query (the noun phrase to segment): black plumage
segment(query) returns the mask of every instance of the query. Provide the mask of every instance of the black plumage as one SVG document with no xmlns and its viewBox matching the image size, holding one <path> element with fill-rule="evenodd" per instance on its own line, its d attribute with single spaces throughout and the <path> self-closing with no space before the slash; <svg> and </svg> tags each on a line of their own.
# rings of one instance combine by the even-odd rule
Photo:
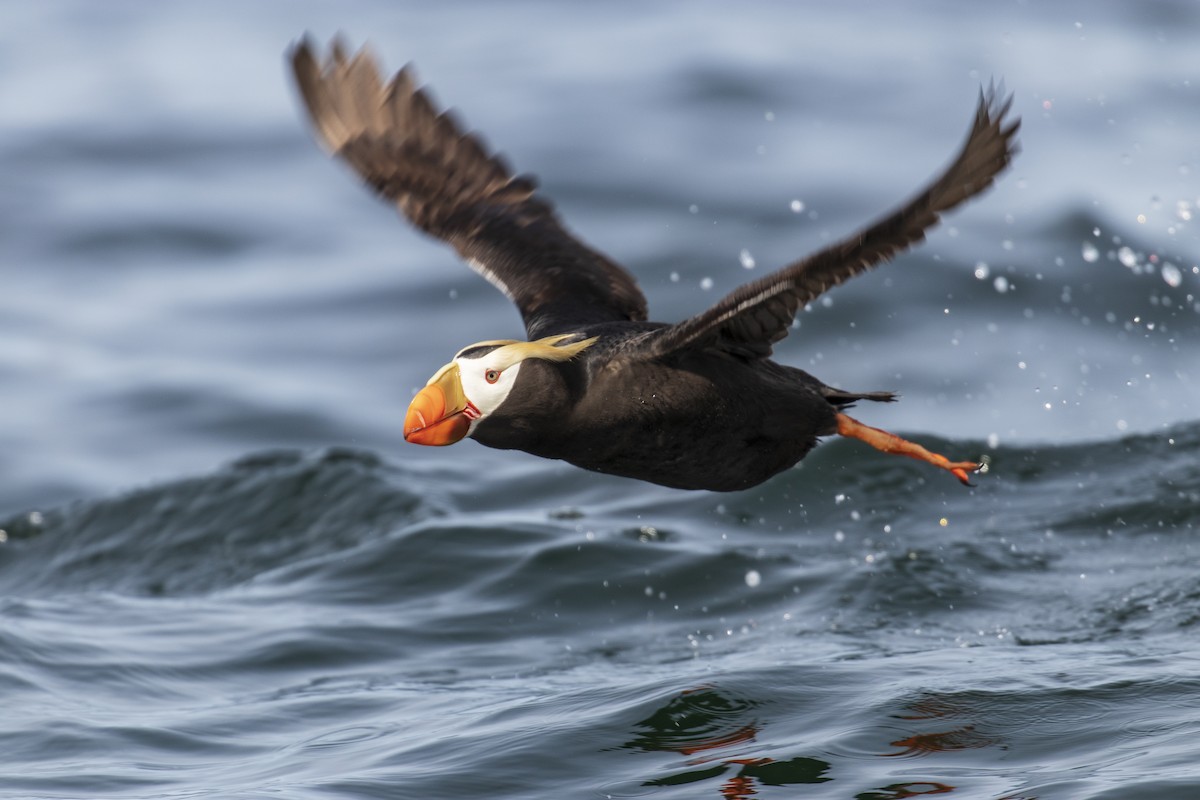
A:
<svg viewBox="0 0 1200 800">
<path fill-rule="evenodd" d="M 531 177 L 517 175 L 449 113 L 438 111 L 406 66 L 387 84 L 366 47 L 350 58 L 336 40 L 324 64 L 304 40 L 292 52 L 293 73 L 314 128 L 324 147 L 350 164 L 359 176 L 421 230 L 446 241 L 518 306 L 530 341 L 568 334 L 556 343 L 595 339 L 575 357 L 559 360 L 525 358 L 512 388 L 499 407 L 459 428 L 481 443 L 565 460 L 581 467 L 680 488 L 730 490 L 750 487 L 795 464 L 824 436 L 839 433 L 861 439 L 883 450 L 908 455 L 951 471 L 965 483 L 973 462 L 951 462 L 914 444 L 856 422 L 841 410 L 858 400 L 893 400 L 888 392 L 852 393 L 829 387 L 808 373 L 770 360 L 772 345 L 786 335 L 797 310 L 831 288 L 921 241 L 942 214 L 987 188 L 1015 155 L 1018 120 L 1006 120 L 1012 101 L 993 89 L 981 94 L 972 129 L 952 163 L 919 194 L 864 230 L 732 292 L 709 309 L 676 324 L 648 322 L 645 299 L 630 273 L 567 232 Z"/>
</svg>

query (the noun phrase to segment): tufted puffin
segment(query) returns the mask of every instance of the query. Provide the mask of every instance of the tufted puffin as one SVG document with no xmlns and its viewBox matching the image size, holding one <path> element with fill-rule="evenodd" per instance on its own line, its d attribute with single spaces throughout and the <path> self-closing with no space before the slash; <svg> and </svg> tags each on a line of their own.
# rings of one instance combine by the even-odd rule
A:
<svg viewBox="0 0 1200 800">
<path fill-rule="evenodd" d="M 772 345 L 786 335 L 797 311 L 829 289 L 919 243 L 941 214 L 988 188 L 1016 153 L 1019 119 L 1006 120 L 1013 99 L 994 87 L 982 92 L 968 138 L 947 168 L 909 201 L 853 235 L 733 291 L 710 308 L 675 324 L 648 321 L 646 300 L 629 272 L 579 240 L 563 225 L 530 176 L 518 175 L 450 112 L 439 111 L 407 66 L 386 83 L 367 46 L 351 57 L 337 39 L 323 63 L 306 37 L 290 51 L 294 77 L 320 145 L 340 158 L 419 229 L 450 244 L 467 263 L 515 303 L 523 319 L 528 340 L 497 339 L 464 346 L 413 398 L 404 423 L 405 440 L 424 445 L 449 445 L 467 437 L 494 448 L 517 449 L 591 470 L 678 488 L 729 491 L 749 488 L 798 463 L 823 436 L 839 434 L 943 468 L 967 485 L 977 462 L 950 460 L 915 443 L 855 420 L 844 411 L 857 401 L 893 401 L 893 392 L 851 392 L 831 387 L 806 372 L 771 360 Z"/>
</svg>

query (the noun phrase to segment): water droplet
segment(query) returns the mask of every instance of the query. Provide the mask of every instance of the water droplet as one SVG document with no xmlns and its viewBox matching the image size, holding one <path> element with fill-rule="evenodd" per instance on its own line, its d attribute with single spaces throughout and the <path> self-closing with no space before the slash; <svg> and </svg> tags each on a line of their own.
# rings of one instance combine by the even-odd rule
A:
<svg viewBox="0 0 1200 800">
<path fill-rule="evenodd" d="M 745 575 L 745 581 L 747 585 L 752 588 L 759 586 L 761 582 L 761 576 L 759 572 L 755 570 L 750 570 Z"/>
<path fill-rule="evenodd" d="M 678 283 L 681 278 L 680 274 L 676 271 L 672 271 L 669 276 L 670 281 L 674 283 Z"/>
<path fill-rule="evenodd" d="M 1163 279 L 1170 287 L 1178 287 L 1182 281 L 1182 274 L 1179 268 L 1170 262 L 1166 262 L 1162 265 L 1161 274 Z"/>
<path fill-rule="evenodd" d="M 1093 263 L 1097 261 L 1099 257 L 1099 250 L 1091 243 L 1085 241 L 1082 245 L 1081 250 L 1081 254 L 1084 261 L 1089 263 Z"/>
<path fill-rule="evenodd" d="M 650 526 L 641 526 L 638 531 L 638 539 L 642 542 L 648 542 L 658 540 L 660 537 L 657 528 Z"/>
<path fill-rule="evenodd" d="M 805 206 L 804 202 L 798 199 L 793 199 L 790 204 L 790 208 L 792 212 L 797 213 L 801 213 L 805 210 Z"/>
<path fill-rule="evenodd" d="M 1136 253 L 1129 246 L 1123 246 L 1118 250 L 1117 255 L 1119 262 L 1126 267 L 1132 269 L 1138 266 L 1139 260 Z"/>
<path fill-rule="evenodd" d="M 998 434 L 993 432 L 987 435 L 987 445 L 989 449 L 994 449 L 998 447 L 1000 440 Z"/>
<path fill-rule="evenodd" d="M 743 268 L 748 269 L 746 270 L 752 269 L 756 266 L 756 262 L 750 252 L 746 249 L 741 249 L 739 256 L 739 260 Z"/>
<path fill-rule="evenodd" d="M 982 261 L 978 261 L 975 267 L 974 275 L 977 279 L 982 280 L 986 279 L 988 277 L 990 270 L 989 265 Z"/>
<path fill-rule="evenodd" d="M 1009 288 L 1009 284 L 1007 278 L 1003 276 L 998 276 L 993 280 L 993 285 L 996 291 L 1002 294 L 1007 292 Z"/>
<path fill-rule="evenodd" d="M 713 279 L 709 277 L 701 278 L 700 284 L 700 288 L 705 291 L 712 290 L 714 283 Z"/>
</svg>

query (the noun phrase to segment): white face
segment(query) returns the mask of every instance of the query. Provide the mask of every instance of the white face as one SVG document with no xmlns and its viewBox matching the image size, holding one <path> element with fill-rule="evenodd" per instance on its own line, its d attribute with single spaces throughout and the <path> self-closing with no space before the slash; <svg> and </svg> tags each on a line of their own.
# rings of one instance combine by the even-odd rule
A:
<svg viewBox="0 0 1200 800">
<path fill-rule="evenodd" d="M 496 349 L 479 357 L 466 357 L 456 356 L 453 362 L 459 366 L 459 375 L 465 397 L 479 412 L 479 417 L 471 422 L 472 432 L 478 421 L 492 413 L 503 403 L 510 393 L 514 385 L 521 366 L 521 362 L 509 364 L 510 358 L 506 358 Z"/>
</svg>

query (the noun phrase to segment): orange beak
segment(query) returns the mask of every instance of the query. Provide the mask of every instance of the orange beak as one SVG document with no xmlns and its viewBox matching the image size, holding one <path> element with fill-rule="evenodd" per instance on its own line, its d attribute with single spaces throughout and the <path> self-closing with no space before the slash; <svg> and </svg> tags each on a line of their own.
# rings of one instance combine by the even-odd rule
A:
<svg viewBox="0 0 1200 800">
<path fill-rule="evenodd" d="M 470 412 L 475 409 L 466 398 L 463 392 L 457 364 L 451 363 L 438 371 L 413 399 L 407 411 L 404 427 L 404 438 L 409 442 L 423 445 L 438 446 L 450 445 L 462 439 L 468 432 L 473 416 Z"/>
</svg>

